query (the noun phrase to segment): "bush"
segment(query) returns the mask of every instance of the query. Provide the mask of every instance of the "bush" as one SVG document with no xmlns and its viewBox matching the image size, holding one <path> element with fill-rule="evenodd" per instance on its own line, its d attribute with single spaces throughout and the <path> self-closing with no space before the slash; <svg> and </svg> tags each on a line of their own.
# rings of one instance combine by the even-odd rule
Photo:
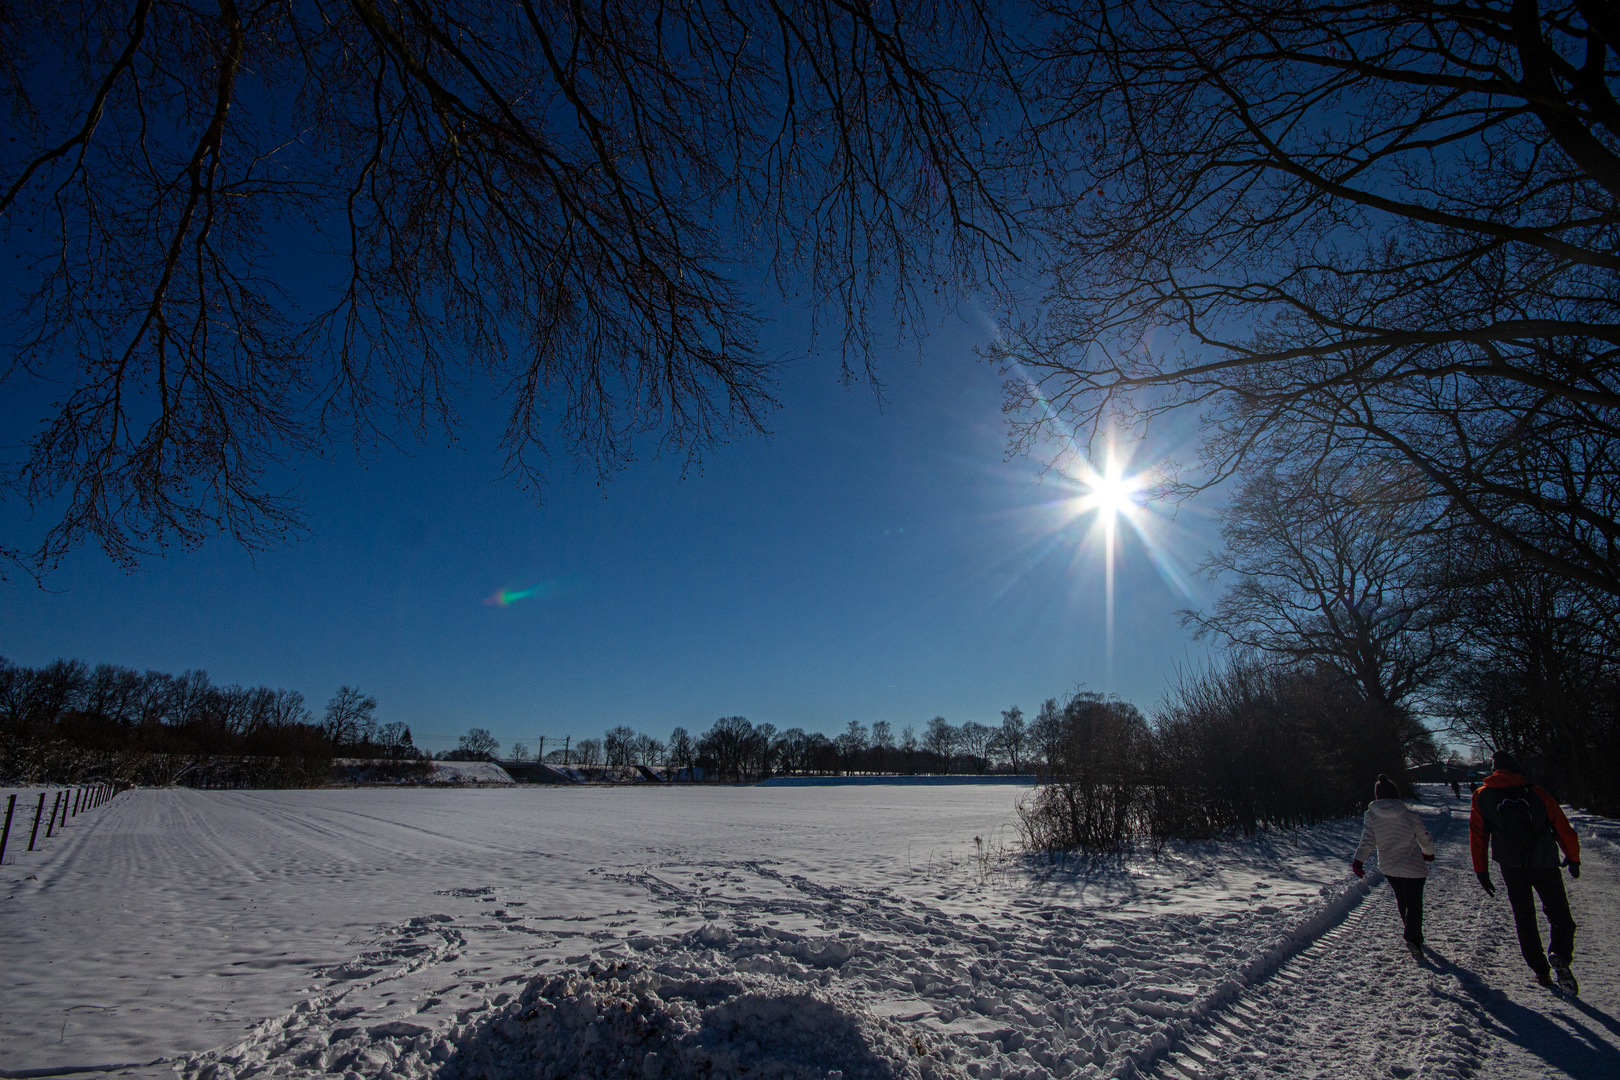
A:
<svg viewBox="0 0 1620 1080">
<path fill-rule="evenodd" d="M 1081 692 L 1063 702 L 1049 701 L 1030 731 L 1043 759 L 1036 790 L 1019 803 L 1018 814 L 1026 846 L 1034 850 L 1077 849 L 1112 852 L 1144 839 L 1156 847 L 1171 839 L 1204 839 L 1305 825 L 1360 812 L 1378 772 L 1402 775 L 1401 763 L 1389 761 L 1392 732 L 1412 718 L 1389 716 L 1337 673 L 1323 668 L 1298 668 L 1239 658 L 1226 667 L 1184 679 L 1151 725 L 1129 703 Z"/>
<path fill-rule="evenodd" d="M 1039 849 L 1079 848 L 1115 852 L 1136 838 L 1144 822 L 1145 788 L 1151 783 L 1152 733 L 1139 711 L 1130 704 L 1089 693 L 1077 693 L 1048 719 L 1047 756 L 1036 790 L 1018 805 L 1019 824 L 1027 845 Z"/>
</svg>

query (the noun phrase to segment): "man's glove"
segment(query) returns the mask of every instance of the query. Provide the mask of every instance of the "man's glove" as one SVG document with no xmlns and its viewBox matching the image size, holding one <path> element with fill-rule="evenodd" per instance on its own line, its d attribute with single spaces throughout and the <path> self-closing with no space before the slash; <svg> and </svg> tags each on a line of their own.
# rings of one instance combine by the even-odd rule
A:
<svg viewBox="0 0 1620 1080">
<path fill-rule="evenodd" d="M 1432 862 L 1435 860 L 1435 856 L 1432 854 L 1427 854 L 1421 853 L 1422 857 L 1425 862 Z"/>
<path fill-rule="evenodd" d="M 1363 863 L 1359 860 L 1352 860 L 1352 869 L 1354 873 L 1358 878 L 1365 877 L 1365 871 Z"/>
<path fill-rule="evenodd" d="M 1572 879 L 1578 879 L 1580 875 L 1580 861 L 1568 861 L 1567 866 L 1570 875 Z"/>
<path fill-rule="evenodd" d="M 1487 894 L 1494 897 L 1496 891 L 1491 879 L 1488 871 L 1481 871 L 1476 874 L 1481 886 L 1485 890 Z"/>
</svg>

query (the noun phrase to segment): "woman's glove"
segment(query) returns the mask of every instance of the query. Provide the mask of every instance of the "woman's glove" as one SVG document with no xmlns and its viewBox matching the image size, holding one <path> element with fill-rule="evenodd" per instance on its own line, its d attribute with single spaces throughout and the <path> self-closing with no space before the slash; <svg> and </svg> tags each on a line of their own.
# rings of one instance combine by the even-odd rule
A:
<svg viewBox="0 0 1620 1080">
<path fill-rule="evenodd" d="M 1485 890 L 1487 894 L 1494 897 L 1496 891 L 1491 879 L 1488 871 L 1481 871 L 1476 874 L 1481 886 Z"/>
<path fill-rule="evenodd" d="M 1354 873 L 1358 878 L 1365 877 L 1365 871 L 1363 863 L 1359 860 L 1352 860 L 1352 869 Z"/>
<path fill-rule="evenodd" d="M 1580 861 L 1572 861 L 1567 863 L 1567 868 L 1572 879 L 1578 879 L 1580 875 Z"/>
<path fill-rule="evenodd" d="M 1435 860 L 1435 856 L 1432 854 L 1421 853 L 1422 857 L 1425 862 L 1432 862 Z"/>
</svg>

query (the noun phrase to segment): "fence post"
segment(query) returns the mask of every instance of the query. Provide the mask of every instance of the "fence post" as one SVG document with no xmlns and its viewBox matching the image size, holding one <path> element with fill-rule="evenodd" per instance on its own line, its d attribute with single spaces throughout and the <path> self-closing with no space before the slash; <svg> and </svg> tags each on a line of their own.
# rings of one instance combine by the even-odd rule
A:
<svg viewBox="0 0 1620 1080">
<path fill-rule="evenodd" d="M 34 850 L 38 827 L 43 811 L 45 793 L 42 791 L 39 796 L 39 800 L 36 809 L 36 814 L 31 833 L 28 849 L 30 852 Z"/>
<path fill-rule="evenodd" d="M 53 799 L 51 813 L 47 821 L 47 839 L 52 837 L 57 815 L 62 799 L 62 792 L 58 791 L 55 798 Z"/>
<path fill-rule="evenodd" d="M 3 865 L 5 851 L 13 818 L 17 796 L 13 793 L 8 800 L 6 814 L 3 828 L 0 828 L 0 865 Z"/>
<path fill-rule="evenodd" d="M 75 788 L 72 801 L 72 813 L 75 817 L 79 808 L 79 804 L 82 793 L 82 788 Z"/>
</svg>

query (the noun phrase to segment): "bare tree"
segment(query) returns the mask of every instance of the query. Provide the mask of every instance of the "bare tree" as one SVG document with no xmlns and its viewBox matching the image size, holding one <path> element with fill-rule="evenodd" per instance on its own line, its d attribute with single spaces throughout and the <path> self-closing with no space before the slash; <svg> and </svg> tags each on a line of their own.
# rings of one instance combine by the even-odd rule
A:
<svg viewBox="0 0 1620 1080">
<path fill-rule="evenodd" d="M 756 729 L 746 718 L 737 716 L 719 718 L 698 742 L 698 756 L 707 756 L 715 762 L 716 771 L 721 777 L 730 776 L 740 781 L 744 778 L 745 771 L 757 760 Z"/>
<path fill-rule="evenodd" d="M 0 89 L 16 138 L 0 146 L 0 203 L 11 301 L 3 378 L 41 377 L 59 386 L 9 477 L 15 495 L 58 516 L 35 548 L 11 553 L 37 572 L 88 539 L 125 565 L 167 542 L 196 543 L 223 528 L 253 546 L 298 530 L 298 516 L 277 475 L 287 458 L 334 442 L 454 426 L 458 386 L 480 377 L 505 394 L 507 466 L 525 486 L 538 483 L 554 442 L 606 473 L 629 459 L 638 440 L 691 456 L 728 431 L 759 431 L 772 404 L 773 364 L 757 350 L 755 299 L 736 277 L 802 294 L 831 316 L 849 374 L 872 356 L 874 300 L 914 326 L 924 297 L 953 296 L 1006 254 L 1016 227 L 995 166 L 1010 77 L 995 9 L 987 4 L 782 2 L 625 4 L 272 0 L 260 5 L 77 4 L 24 0 L 6 7 Z"/>
<path fill-rule="evenodd" d="M 582 739 L 572 748 L 572 763 L 584 767 L 594 767 L 602 763 L 603 744 L 601 739 Z"/>
<path fill-rule="evenodd" d="M 1207 563 L 1212 579 L 1226 581 L 1227 588 L 1212 612 L 1184 614 L 1199 630 L 1241 650 L 1257 651 L 1293 663 L 1326 664 L 1358 687 L 1367 700 L 1392 716 L 1406 709 L 1443 676 L 1456 655 L 1461 626 L 1456 619 L 1455 585 L 1446 556 L 1447 545 L 1423 528 L 1426 519 L 1379 495 L 1391 480 L 1362 474 L 1341 463 L 1316 463 L 1286 472 L 1273 468 L 1246 478 L 1222 513 L 1224 548 Z M 1422 726 L 1403 721 L 1403 750 L 1423 741 Z"/>
<path fill-rule="evenodd" d="M 951 770 L 951 760 L 957 748 L 960 731 L 942 716 L 936 716 L 929 721 L 921 741 L 922 749 L 941 758 L 941 768 L 948 772 Z"/>
<path fill-rule="evenodd" d="M 961 752 L 967 756 L 974 771 L 981 774 L 985 772 L 989 764 L 989 754 L 997 730 L 975 721 L 967 721 L 958 730 L 957 744 Z"/>
<path fill-rule="evenodd" d="M 1027 727 L 1022 710 L 1016 705 L 1002 712 L 1003 721 L 997 737 L 997 743 L 1001 751 L 1007 755 L 1011 769 L 1015 774 L 1021 771 L 1027 739 Z"/>
<path fill-rule="evenodd" d="M 629 766 L 635 764 L 635 757 L 637 733 L 627 725 L 618 725 L 606 732 L 602 741 L 605 763 L 609 766 Z"/>
<path fill-rule="evenodd" d="M 1257 453 L 1302 458 L 1351 451 L 1379 472 L 1404 464 L 1424 480 L 1404 496 L 1443 503 L 1453 523 L 1489 533 L 1522 557 L 1581 584 L 1620 596 L 1620 424 L 1620 23 L 1608 4 L 1506 0 L 1358 4 L 1215 0 L 1143 5 L 1087 0 L 1044 7 L 1036 139 L 1056 159 L 1046 200 L 1049 300 L 1042 317 L 1005 340 L 1000 356 L 1017 367 L 1010 405 L 1032 407 L 1018 431 L 1023 446 L 1080 428 L 1093 437 L 1174 409 L 1194 409 L 1208 425 L 1201 470 L 1170 486 L 1191 491 L 1233 473 Z"/>
<path fill-rule="evenodd" d="M 376 728 L 375 713 L 378 703 L 374 697 L 364 694 L 357 688 L 342 686 L 327 703 L 325 711 L 324 730 L 334 745 L 351 745 L 368 739 Z"/>
<path fill-rule="evenodd" d="M 691 768 L 695 759 L 695 748 L 693 740 L 684 727 L 677 726 L 671 733 L 668 743 L 668 762 L 671 767 L 677 770 Z"/>
<path fill-rule="evenodd" d="M 1620 809 L 1620 709 L 1615 705 L 1620 682 L 1616 628 L 1620 605 L 1606 594 L 1571 583 L 1486 542 L 1470 550 L 1469 572 L 1462 598 L 1462 658 L 1447 685 L 1443 712 L 1452 719 L 1452 734 L 1470 745 L 1509 750 L 1562 798 L 1601 814 Z"/>
<path fill-rule="evenodd" d="M 457 748 L 449 754 L 454 760 L 481 761 L 496 761 L 500 748 L 500 744 L 487 729 L 475 726 L 459 737 Z"/>
</svg>

